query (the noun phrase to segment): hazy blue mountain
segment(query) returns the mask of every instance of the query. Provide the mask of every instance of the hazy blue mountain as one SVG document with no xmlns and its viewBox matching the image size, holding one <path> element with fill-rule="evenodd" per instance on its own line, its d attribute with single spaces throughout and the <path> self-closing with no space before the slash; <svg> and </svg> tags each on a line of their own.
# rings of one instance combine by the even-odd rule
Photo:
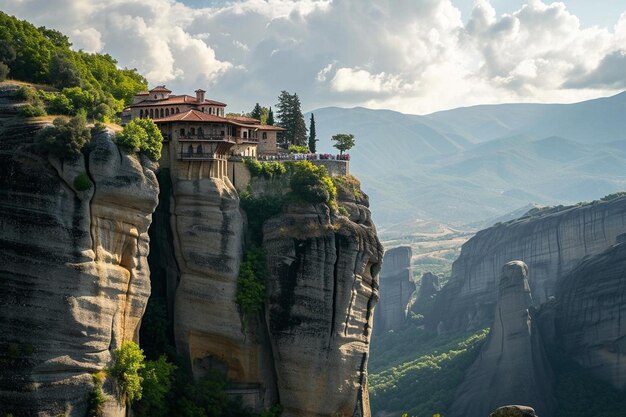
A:
<svg viewBox="0 0 626 417">
<path fill-rule="evenodd" d="M 408 115 L 387 110 L 326 108 L 314 110 L 320 151 L 336 152 L 331 146 L 330 137 L 336 133 L 354 133 L 358 144 L 352 151 L 351 171 L 362 180 L 365 191 L 370 195 L 375 221 L 383 227 L 422 219 L 459 225 L 493 219 L 529 204 L 549 205 L 596 199 L 613 192 L 626 189 L 626 92 L 612 97 L 565 105 L 535 104 L 510 104 L 461 108 L 424 116 Z"/>
</svg>

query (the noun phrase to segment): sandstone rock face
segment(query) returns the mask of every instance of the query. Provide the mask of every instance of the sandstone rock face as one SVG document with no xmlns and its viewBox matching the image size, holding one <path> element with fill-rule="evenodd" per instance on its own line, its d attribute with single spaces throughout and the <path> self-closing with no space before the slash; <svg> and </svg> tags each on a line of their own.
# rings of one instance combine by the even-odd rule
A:
<svg viewBox="0 0 626 417">
<path fill-rule="evenodd" d="M 383 260 L 383 264 L 380 275 L 380 298 L 375 316 L 375 327 L 377 332 L 383 332 L 400 327 L 405 321 L 411 297 L 415 290 L 415 285 L 413 281 L 410 262 L 412 254 L 411 248 L 407 246 L 403 246 L 390 249 L 386 251 Z"/>
<path fill-rule="evenodd" d="M 570 272 L 583 257 L 600 253 L 615 243 L 616 236 L 626 232 L 626 196 L 609 201 L 576 207 L 536 217 L 523 218 L 507 224 L 501 224 L 479 232 L 463 246 L 460 256 L 453 265 L 451 279 L 438 295 L 434 313 L 427 319 L 428 327 L 446 330 L 473 329 L 490 324 L 497 296 L 497 273 L 503 265 L 512 260 L 521 260 L 528 264 L 531 274 L 529 281 L 536 303 L 542 303 L 555 293 L 556 281 Z"/>
<path fill-rule="evenodd" d="M 426 272 L 421 277 L 419 290 L 416 298 L 415 305 L 421 308 L 426 308 L 431 301 L 434 297 L 440 290 L 440 280 L 439 276 L 430 272 Z"/>
<path fill-rule="evenodd" d="M 282 214 L 268 220 L 264 227 L 264 241 L 271 278 L 268 284 L 267 320 L 280 399 L 284 409 L 283 416 L 370 416 L 367 392 L 367 363 L 373 318 L 374 307 L 378 299 L 379 282 L 378 277 L 383 251 L 370 217 L 366 196 L 357 200 L 343 196 L 342 205 L 348 208 L 351 216 L 332 218 L 326 205 L 291 206 Z"/>
<path fill-rule="evenodd" d="M 3 366 L 0 381 L 0 403 L 4 412 L 19 416 L 85 416 L 92 384 L 91 374 L 110 365 L 111 354 L 125 340 L 136 340 L 137 331 L 150 291 L 149 272 L 146 258 L 149 250 L 148 228 L 157 202 L 158 186 L 154 173 L 156 166 L 146 159 L 129 155 L 117 148 L 108 133 L 98 134 L 88 149 L 87 158 L 81 156 L 76 162 L 61 161 L 40 156 L 33 151 L 33 136 L 40 125 L 16 125 L 4 129 L 0 142 L 0 275 L 2 286 L 0 293 L 0 360 Z M 88 191 L 78 191 L 74 185 L 74 178 L 86 172 L 93 185 Z M 106 407 L 112 411 L 109 416 L 123 415 L 124 409 L 112 402 Z"/>
<path fill-rule="evenodd" d="M 499 296 L 496 308 L 496 315 L 489 335 L 477 359 L 468 370 L 462 383 L 457 390 L 450 412 L 451 417 L 482 417 L 488 415 L 491 410 L 506 404 L 517 403 L 529 404 L 542 416 L 551 417 L 554 406 L 554 400 L 552 392 L 552 376 L 543 347 L 537 325 L 534 322 L 530 311 L 532 299 L 527 277 L 528 269 L 524 262 L 514 261 L 504 265 L 499 285 Z"/>
<path fill-rule="evenodd" d="M 589 369 L 595 376 L 612 384 L 615 388 L 622 389 L 626 388 L 626 324 L 622 319 L 622 314 L 626 320 L 626 243 L 619 243 L 600 254 L 586 259 L 573 271 L 561 280 L 558 289 L 556 323 L 558 338 L 569 355 L 584 367 Z"/>
</svg>

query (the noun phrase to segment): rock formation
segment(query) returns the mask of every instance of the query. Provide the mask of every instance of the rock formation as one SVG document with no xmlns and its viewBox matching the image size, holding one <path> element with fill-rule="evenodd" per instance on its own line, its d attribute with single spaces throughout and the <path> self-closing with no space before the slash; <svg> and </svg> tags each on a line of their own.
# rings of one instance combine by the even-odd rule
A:
<svg viewBox="0 0 626 417">
<path fill-rule="evenodd" d="M 386 251 L 383 259 L 383 264 L 380 275 L 380 298 L 375 317 L 375 327 L 377 332 L 383 332 L 400 327 L 405 321 L 411 298 L 415 290 L 415 284 L 413 280 L 411 268 L 411 260 L 412 252 L 410 247 L 406 246 L 401 246 L 390 249 Z"/>
<path fill-rule="evenodd" d="M 42 126 L 35 123 L 16 123 L 2 126 L 0 145 L 0 276 L 3 285 L 0 294 L 0 359 L 2 366 L 0 381 L 0 403 L 4 412 L 19 416 L 85 416 L 93 384 L 91 374 L 110 365 L 111 354 L 125 340 L 136 340 L 137 331 L 150 291 L 149 272 L 146 259 L 149 248 L 148 228 L 157 202 L 158 186 L 154 173 L 155 165 L 146 159 L 129 155 L 117 147 L 106 132 L 95 137 L 85 155 L 72 163 L 42 156 L 33 150 L 34 133 Z M 83 172 L 89 176 L 92 186 L 86 191 L 77 190 L 74 179 Z M 111 398 L 107 407 L 107 416 L 124 415 L 124 410 Z"/>
<path fill-rule="evenodd" d="M 340 204 L 348 209 L 350 216 L 332 218 L 326 205 L 289 207 L 284 213 L 269 220 L 264 226 L 264 246 L 267 252 L 271 279 L 268 289 L 269 299 L 267 318 L 280 400 L 286 416 L 370 416 L 367 386 L 367 363 L 373 318 L 374 307 L 378 299 L 378 277 L 383 251 L 370 216 L 367 199 L 364 195 L 356 200 L 353 196 L 339 195 Z"/>
<path fill-rule="evenodd" d="M 416 299 L 415 304 L 414 310 L 416 309 L 424 311 L 429 309 L 430 305 L 434 299 L 435 295 L 439 292 L 440 288 L 440 280 L 439 276 L 430 272 L 427 272 L 422 275 L 419 288 Z"/>
<path fill-rule="evenodd" d="M 590 370 L 595 376 L 608 382 L 618 389 L 626 389 L 626 242 L 622 234 L 617 244 L 600 254 L 587 258 L 574 270 L 559 282 L 557 300 L 556 326 L 558 338 L 567 354 L 584 367 Z M 625 320 L 621 321 L 623 313 Z"/>
<path fill-rule="evenodd" d="M 482 417 L 488 415 L 491 410 L 506 404 L 517 403 L 530 404 L 541 416 L 548 417 L 552 415 L 555 401 L 552 394 L 552 375 L 546 358 L 538 328 L 533 319 L 531 312 L 532 298 L 527 277 L 528 269 L 524 262 L 514 261 L 504 265 L 499 285 L 499 293 L 495 317 L 490 333 L 477 359 L 467 371 L 464 380 L 457 390 L 450 412 L 451 417 Z"/>
<path fill-rule="evenodd" d="M 542 303 L 555 293 L 556 281 L 570 272 L 583 257 L 598 254 L 614 244 L 617 236 L 626 232 L 626 197 L 620 197 L 613 200 L 555 210 L 524 217 L 510 223 L 497 225 L 479 232 L 463 246 L 461 254 L 453 265 L 451 279 L 438 295 L 435 310 L 427 320 L 427 325 L 432 329 L 438 328 L 445 330 L 472 329 L 487 325 L 491 322 L 497 297 L 497 274 L 501 267 L 509 261 L 518 259 L 527 263 L 532 273 L 529 281 L 536 303 Z"/>
</svg>

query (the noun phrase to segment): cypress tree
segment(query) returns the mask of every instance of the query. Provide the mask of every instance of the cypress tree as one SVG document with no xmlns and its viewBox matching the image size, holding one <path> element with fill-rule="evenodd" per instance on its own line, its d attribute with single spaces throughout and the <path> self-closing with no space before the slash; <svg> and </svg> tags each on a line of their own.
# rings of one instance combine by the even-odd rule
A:
<svg viewBox="0 0 626 417">
<path fill-rule="evenodd" d="M 273 112 L 271 107 L 270 106 L 266 122 L 267 125 L 274 125 L 274 117 Z"/>
<path fill-rule="evenodd" d="M 308 146 L 311 153 L 316 153 L 316 142 L 318 141 L 316 138 L 316 131 L 314 115 L 312 112 L 311 116 L 310 121 Z"/>
</svg>

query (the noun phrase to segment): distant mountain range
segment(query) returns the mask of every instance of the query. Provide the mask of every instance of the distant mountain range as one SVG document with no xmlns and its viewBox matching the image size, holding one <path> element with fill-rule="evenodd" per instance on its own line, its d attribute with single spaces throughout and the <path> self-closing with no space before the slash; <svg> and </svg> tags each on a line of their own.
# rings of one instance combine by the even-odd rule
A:
<svg viewBox="0 0 626 417">
<path fill-rule="evenodd" d="M 358 139 L 352 152 L 351 171 L 362 180 L 364 190 L 370 195 L 375 222 L 385 227 L 420 219 L 440 222 L 458 226 L 492 219 L 531 204 L 563 204 L 595 199 L 616 191 L 626 190 L 626 92 L 611 97 L 570 104 L 518 104 L 486 105 L 449 110 L 424 116 L 409 115 L 387 110 L 324 108 L 314 110 L 320 151 L 332 151 L 331 136 L 336 133 L 351 132 Z"/>
</svg>

